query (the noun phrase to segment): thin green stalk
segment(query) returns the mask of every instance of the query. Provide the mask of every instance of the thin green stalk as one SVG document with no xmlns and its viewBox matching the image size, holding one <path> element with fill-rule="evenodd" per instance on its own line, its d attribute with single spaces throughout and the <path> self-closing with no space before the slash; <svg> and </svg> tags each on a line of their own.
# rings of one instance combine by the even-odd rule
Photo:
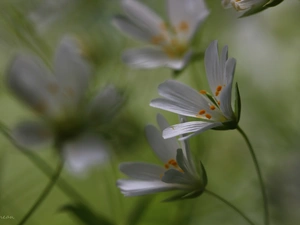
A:
<svg viewBox="0 0 300 225">
<path fill-rule="evenodd" d="M 260 167 L 253 148 L 247 136 L 243 130 L 238 126 L 237 129 L 244 139 L 245 140 L 250 152 L 252 159 L 254 163 L 257 174 L 259 180 L 261 191 L 263 197 L 264 213 L 264 223 L 265 225 L 269 225 L 269 216 L 268 201 L 265 187 L 261 172 Z"/>
<path fill-rule="evenodd" d="M 239 209 L 231 203 L 222 197 L 215 193 L 206 189 L 205 190 L 204 192 L 212 196 L 221 201 L 231 208 L 235 211 L 246 220 L 249 224 L 254 225 L 256 224 L 250 219 Z"/>
<path fill-rule="evenodd" d="M 23 154 L 38 168 L 48 177 L 51 178 L 53 173 L 53 170 L 51 166 L 44 160 L 37 155 L 33 153 L 28 149 L 22 147 L 16 144 L 10 135 L 10 131 L 9 130 L 4 124 L 0 122 L 0 130 L 4 136 L 8 138 L 15 147 Z M 57 182 L 57 187 L 65 194 L 71 199 L 75 199 L 86 205 L 88 205 L 86 202 L 76 190 L 64 180 L 60 177 Z"/>
<path fill-rule="evenodd" d="M 38 208 L 41 204 L 46 198 L 49 194 L 55 185 L 60 175 L 63 168 L 63 164 L 60 162 L 58 167 L 57 168 L 50 181 L 39 197 L 35 203 L 25 215 L 22 220 L 17 224 L 20 225 L 24 225 L 33 214 Z"/>
</svg>

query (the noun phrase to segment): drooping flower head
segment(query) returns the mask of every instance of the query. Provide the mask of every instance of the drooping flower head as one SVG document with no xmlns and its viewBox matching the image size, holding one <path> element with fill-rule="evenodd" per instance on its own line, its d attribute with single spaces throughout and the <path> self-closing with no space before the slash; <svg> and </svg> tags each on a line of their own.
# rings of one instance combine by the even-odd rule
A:
<svg viewBox="0 0 300 225">
<path fill-rule="evenodd" d="M 191 40 L 199 26 L 205 19 L 208 16 L 209 12 L 205 4 L 204 0 L 167 0 L 167 6 L 169 18 L 169 23 L 164 22 L 161 18 L 144 5 L 135 0 L 122 0 L 122 5 L 127 17 L 121 16 L 114 17 L 113 23 L 117 28 L 129 36 L 141 41 L 151 44 L 154 47 L 148 47 L 129 50 L 124 53 L 122 58 L 125 63 L 133 67 L 140 68 L 152 68 L 164 66 L 177 70 L 182 69 L 188 62 L 192 53 L 190 47 Z"/>
<path fill-rule="evenodd" d="M 284 0 L 222 0 L 222 3 L 225 8 L 228 8 L 233 7 L 236 11 L 243 12 L 242 17 L 251 15 L 257 13 L 266 9 L 277 5 L 283 1 Z"/>
<path fill-rule="evenodd" d="M 125 196 L 134 196 L 143 195 L 167 191 L 177 190 L 180 192 L 172 197 L 165 200 L 172 200 L 190 198 L 198 196 L 203 192 L 207 182 L 206 172 L 201 162 L 198 168 L 195 165 L 190 152 L 188 144 L 186 141 L 182 141 L 180 148 L 178 141 L 174 138 L 166 140 L 162 138 L 161 133 L 154 125 L 148 125 L 145 129 L 148 142 L 155 153 L 162 162 L 161 165 L 152 164 L 140 162 L 134 162 L 122 163 L 120 166 L 120 170 L 130 178 L 128 179 L 120 179 L 117 181 L 117 185 Z M 157 121 L 161 130 L 166 129 L 169 125 L 162 115 L 157 115 Z"/>
<path fill-rule="evenodd" d="M 213 41 L 207 49 L 205 53 L 205 65 L 207 78 L 211 89 L 211 94 L 204 90 L 197 91 L 186 85 L 174 80 L 169 80 L 159 85 L 158 90 L 159 94 L 164 98 L 155 99 L 151 101 L 150 106 L 182 115 L 199 119 L 201 121 L 194 121 L 178 124 L 165 129 L 163 132 L 163 137 L 168 138 L 184 134 L 193 133 L 182 138 L 185 139 L 209 129 L 233 129 L 237 126 L 240 116 L 240 99 L 238 89 L 236 85 L 236 110 L 234 114 L 231 105 L 231 100 L 232 84 L 234 76 L 236 61 L 234 58 L 228 58 L 228 50 L 227 46 L 224 47 L 219 58 L 217 41 Z"/>
<path fill-rule="evenodd" d="M 40 117 L 40 121 L 24 121 L 17 125 L 12 131 L 12 135 L 17 144 L 30 148 L 34 147 L 38 147 L 45 144 L 50 144 L 59 150 L 69 169 L 74 172 L 81 172 L 87 167 L 105 161 L 108 153 L 106 144 L 98 136 L 95 131 L 101 120 L 108 119 L 103 117 L 113 113 L 110 111 L 120 104 L 121 98 L 113 86 L 109 86 L 103 90 L 91 101 L 86 100 L 86 93 L 91 75 L 91 67 L 85 59 L 77 42 L 72 37 L 64 37 L 56 51 L 54 59 L 54 74 L 47 70 L 44 64 L 36 57 L 29 55 L 17 55 L 13 60 L 7 72 L 7 84 L 11 91 L 20 99 L 34 110 Z"/>
</svg>

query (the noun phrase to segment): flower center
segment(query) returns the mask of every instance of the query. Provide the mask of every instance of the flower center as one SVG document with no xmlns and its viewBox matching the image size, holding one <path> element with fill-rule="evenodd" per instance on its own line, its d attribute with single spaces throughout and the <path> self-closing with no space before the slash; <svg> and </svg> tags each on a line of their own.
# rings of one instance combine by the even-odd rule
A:
<svg viewBox="0 0 300 225">
<path fill-rule="evenodd" d="M 173 27 L 169 27 L 166 23 L 161 23 L 160 28 L 161 32 L 157 35 L 152 37 L 150 41 L 152 44 L 161 46 L 166 54 L 171 58 L 176 58 L 181 57 L 185 54 L 188 49 L 188 41 L 185 37 L 186 33 L 188 32 L 190 28 L 189 24 L 185 21 L 181 21 L 177 26 Z"/>
<path fill-rule="evenodd" d="M 175 169 L 181 172 L 183 172 L 183 171 L 178 165 L 178 164 L 175 159 L 170 159 L 164 166 L 166 170 L 170 169 L 171 168 Z"/>
</svg>

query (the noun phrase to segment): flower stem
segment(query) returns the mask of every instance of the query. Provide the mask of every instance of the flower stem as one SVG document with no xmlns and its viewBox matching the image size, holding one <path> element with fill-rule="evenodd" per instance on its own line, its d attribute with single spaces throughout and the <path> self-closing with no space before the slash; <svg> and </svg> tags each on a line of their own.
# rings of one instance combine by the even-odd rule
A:
<svg viewBox="0 0 300 225">
<path fill-rule="evenodd" d="M 9 140 L 10 140 L 13 145 L 22 153 L 39 169 L 48 177 L 51 178 L 53 173 L 52 171 L 53 171 L 52 167 L 44 160 L 37 155 L 33 153 L 28 149 L 22 147 L 18 145 L 15 142 L 11 137 L 9 129 L 1 122 L 0 123 L 0 130 L 5 137 Z M 76 199 L 76 200 L 88 205 L 88 204 L 74 188 L 70 185 L 63 179 L 60 177 L 57 182 L 57 187 L 65 194 L 70 198 L 72 199 Z"/>
<path fill-rule="evenodd" d="M 254 225 L 256 224 L 250 220 L 252 219 L 250 219 L 239 209 L 231 203 L 222 197 L 215 193 L 206 189 L 205 190 L 204 192 L 216 198 L 224 203 L 235 211 L 246 220 L 249 224 Z"/>
<path fill-rule="evenodd" d="M 19 225 L 24 225 L 27 221 L 38 208 L 48 195 L 50 193 L 59 177 L 61 173 L 63 166 L 64 165 L 60 162 L 58 167 L 57 168 L 50 181 L 35 203 L 26 214 L 23 218 L 18 224 Z"/>
<path fill-rule="evenodd" d="M 268 201 L 266 191 L 262 176 L 259 164 L 257 159 L 253 148 L 247 136 L 243 130 L 238 126 L 237 129 L 243 137 L 245 140 L 249 149 L 252 159 L 254 163 L 257 174 L 259 180 L 261 191 L 263 197 L 264 213 L 264 223 L 265 225 L 269 225 L 269 218 Z"/>
</svg>

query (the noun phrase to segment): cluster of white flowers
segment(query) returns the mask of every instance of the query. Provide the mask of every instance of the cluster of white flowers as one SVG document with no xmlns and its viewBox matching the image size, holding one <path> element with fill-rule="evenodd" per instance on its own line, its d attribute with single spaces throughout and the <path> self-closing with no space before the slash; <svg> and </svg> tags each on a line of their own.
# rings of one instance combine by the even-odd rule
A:
<svg viewBox="0 0 300 225">
<path fill-rule="evenodd" d="M 90 166 L 97 165 L 108 160 L 109 148 L 105 140 L 97 132 L 97 127 L 121 105 L 123 98 L 112 85 L 105 87 L 90 101 L 86 95 L 93 72 L 91 67 L 85 58 L 78 42 L 73 38 L 66 36 L 62 40 L 56 51 L 54 59 L 53 74 L 36 56 L 21 54 L 17 55 L 12 61 L 7 71 L 7 84 L 12 92 L 39 115 L 39 121 L 24 121 L 12 128 L 12 136 L 18 145 L 26 146 L 31 149 L 47 145 L 55 147 L 71 172 L 82 172 Z M 158 92 L 161 97 L 151 101 L 150 106 L 178 114 L 181 118 L 180 123 L 170 126 L 162 115 L 158 115 L 157 120 L 160 130 L 149 124 L 145 129 L 147 139 L 154 152 L 162 162 L 162 166 L 138 162 L 122 163 L 119 169 L 130 178 L 117 180 L 117 185 L 125 196 L 134 196 L 173 190 L 180 192 L 167 200 L 191 198 L 200 195 L 205 189 L 207 182 L 206 172 L 202 164 L 195 164 L 194 159 L 188 145 L 187 139 L 193 136 L 210 129 L 226 130 L 238 128 L 241 108 L 241 104 L 238 86 L 236 84 L 235 103 L 235 110 L 232 109 L 232 89 L 236 64 L 236 59 L 228 57 L 228 49 L 226 45 L 219 54 L 218 41 L 213 41 L 208 47 L 205 52 L 204 60 L 207 78 L 211 91 L 197 90 L 175 80 L 167 80 L 158 86 Z M 194 50 L 192 46 L 192 40 L 200 26 L 208 16 L 210 12 L 204 0 L 166 0 L 169 21 L 165 22 L 146 6 L 136 0 L 122 0 L 121 4 L 126 16 L 118 15 L 112 21 L 115 27 L 129 36 L 149 44 L 152 46 L 124 51 L 122 57 L 123 61 L 131 67 L 144 68 L 168 67 L 174 70 L 182 70 L 191 61 Z M 232 7 L 238 11 L 242 11 L 244 16 L 253 14 L 280 3 L 280 0 L 223 0 L 222 4 L 226 7 Z M 40 14 L 31 14 L 33 19 L 39 18 Z M 186 121 L 185 117 L 191 117 L 196 121 Z"/>
</svg>

